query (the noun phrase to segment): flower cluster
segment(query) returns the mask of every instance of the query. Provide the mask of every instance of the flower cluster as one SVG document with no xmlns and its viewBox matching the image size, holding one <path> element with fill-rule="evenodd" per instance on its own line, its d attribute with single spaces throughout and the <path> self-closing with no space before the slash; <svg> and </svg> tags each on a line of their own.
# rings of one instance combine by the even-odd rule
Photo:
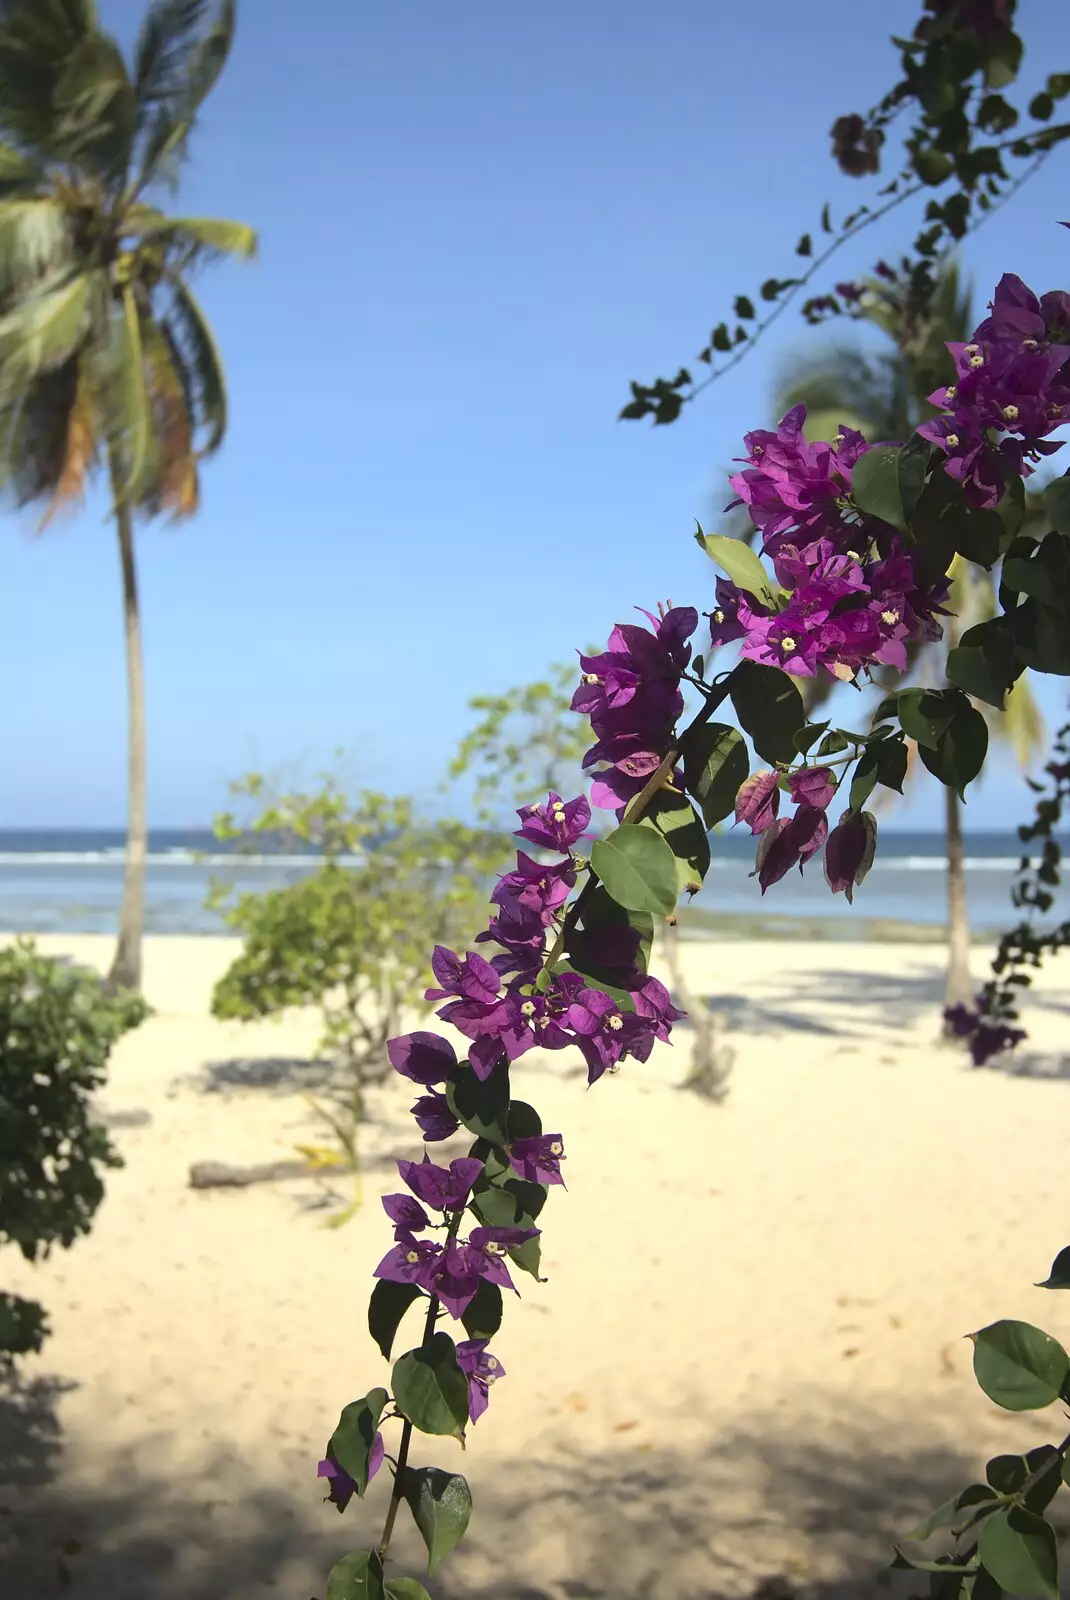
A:
<svg viewBox="0 0 1070 1600">
<path fill-rule="evenodd" d="M 1070 418 L 1070 293 L 1052 292 L 1037 298 L 1017 276 L 1006 273 L 998 284 L 988 317 L 978 327 L 968 343 L 948 343 L 957 374 L 953 383 L 930 394 L 930 402 L 948 413 L 922 425 L 918 432 L 946 454 L 946 471 L 961 484 L 970 502 L 980 507 L 994 507 L 1003 496 L 1009 477 L 1029 478 L 1035 463 L 1060 447 L 1049 436 Z"/>
<path fill-rule="evenodd" d="M 595 656 L 579 656 L 582 678 L 570 708 L 589 717 L 597 741 L 584 757 L 584 770 L 597 769 L 590 796 L 597 807 L 615 811 L 620 818 L 628 802 L 639 793 L 659 766 L 670 745 L 672 732 L 684 706 L 680 683 L 692 657 L 688 641 L 699 623 L 696 609 L 671 607 L 661 608 L 659 616 L 644 611 L 653 629 L 621 624 L 613 629 L 605 651 Z"/>
<path fill-rule="evenodd" d="M 1026 1038 L 1025 1031 L 1003 1022 L 985 1017 L 974 1007 L 959 1003 L 945 1009 L 944 1020 L 950 1033 L 965 1043 L 975 1066 L 984 1066 L 990 1059 L 1013 1047 Z"/>
<path fill-rule="evenodd" d="M 833 892 L 845 892 L 849 901 L 872 863 L 876 832 L 875 819 L 868 813 L 846 811 L 830 832 L 826 812 L 837 791 L 838 781 L 830 768 L 819 765 L 801 768 L 783 777 L 771 769 L 750 775 L 738 791 L 735 804 L 735 822 L 747 824 L 759 840 L 755 870 L 763 894 L 797 865 L 801 868 L 825 845 L 825 878 Z M 795 806 L 792 817 L 779 817 L 782 783 Z"/>
<path fill-rule="evenodd" d="M 830 444 L 807 442 L 804 436 L 805 407 L 799 404 L 786 414 L 775 431 L 759 430 L 746 435 L 747 467 L 729 480 L 739 497 L 732 505 L 744 504 L 762 536 L 762 551 L 771 558 L 776 581 L 757 596 L 722 578 L 716 585 L 717 607 L 711 616 L 711 643 L 715 647 L 739 640 L 744 658 L 781 668 L 794 676 L 813 677 L 821 672 L 848 682 L 864 667 L 876 664 L 905 670 L 908 644 L 918 638 L 937 639 L 948 589 L 946 580 L 928 588 L 918 582 L 913 561 L 893 529 L 871 517 L 859 516 L 850 503 L 852 469 L 869 447 L 861 434 L 845 427 Z"/>
</svg>

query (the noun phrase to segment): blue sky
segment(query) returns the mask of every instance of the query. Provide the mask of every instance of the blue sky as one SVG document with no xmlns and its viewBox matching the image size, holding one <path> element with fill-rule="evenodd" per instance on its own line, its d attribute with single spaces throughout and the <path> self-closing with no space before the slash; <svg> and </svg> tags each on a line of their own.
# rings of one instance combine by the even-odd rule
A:
<svg viewBox="0 0 1070 1600">
<path fill-rule="evenodd" d="M 462 731 L 468 695 L 524 681 L 657 597 L 709 605 L 714 572 L 691 539 L 695 517 L 715 526 L 722 472 L 747 428 L 768 423 L 771 386 L 784 356 L 818 337 L 789 313 L 770 340 L 667 430 L 615 421 L 631 377 L 647 379 L 689 360 L 738 292 L 791 267 L 793 242 L 829 199 L 842 211 L 864 196 L 829 161 L 827 131 L 835 114 L 868 106 L 892 80 L 896 62 L 886 36 L 912 27 L 917 0 L 860 7 L 819 31 L 811 8 L 769 0 L 760 13 L 701 0 L 543 0 L 539 6 L 460 0 L 244 0 L 232 62 L 206 110 L 179 209 L 241 218 L 261 230 L 260 262 L 212 269 L 200 285 L 229 369 L 233 425 L 224 452 L 204 473 L 204 512 L 191 524 L 140 531 L 150 736 L 150 819 L 158 826 L 201 824 L 224 802 L 226 781 L 251 767 L 313 770 L 344 746 L 348 768 L 369 784 L 430 796 Z M 118 825 L 124 817 L 125 709 L 117 556 L 101 499 L 37 539 L 31 521 L 6 515 L 0 545 L 0 615 L 10 683 L 0 711 L 0 825 Z M 983 300 L 1007 268 L 1042 290 L 1067 283 L 1070 158 L 1063 154 L 969 244 L 964 261 Z M 1027 793 L 1012 774 L 993 771 L 967 808 L 973 826 L 1005 826 L 1026 809 Z M 860 271 L 909 237 L 904 219 L 874 231 L 840 259 L 836 277 Z M 1029 47 L 1058 21 L 1061 0 L 1022 0 L 1018 16 Z M 125 41 L 135 33 L 142 0 L 101 0 L 102 19 Z M 913 827 L 936 824 L 941 799 L 926 782 L 900 820 Z M 1048 712 L 1058 718 L 1064 684 L 1045 686 Z"/>
</svg>

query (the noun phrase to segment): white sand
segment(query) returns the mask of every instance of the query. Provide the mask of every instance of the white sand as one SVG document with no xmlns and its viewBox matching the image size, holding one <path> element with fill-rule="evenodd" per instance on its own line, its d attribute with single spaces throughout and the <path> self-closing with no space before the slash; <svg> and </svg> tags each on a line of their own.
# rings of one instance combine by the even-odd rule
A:
<svg viewBox="0 0 1070 1600">
<path fill-rule="evenodd" d="M 1030 1077 L 966 1070 L 957 1054 L 935 1048 L 940 950 L 892 945 L 685 945 L 690 983 L 731 1008 L 737 1061 L 725 1107 L 677 1092 L 689 1038 L 587 1091 L 571 1056 L 524 1059 L 513 1084 L 566 1139 L 568 1193 L 555 1190 L 543 1216 L 545 1285 L 524 1279 L 493 1347 L 508 1369 L 463 1456 L 455 1442 L 421 1443 L 417 1459 L 466 1471 L 477 1503 L 470 1535 L 430 1583 L 434 1593 L 490 1600 L 683 1600 L 752 1594 L 763 1578 L 780 1573 L 802 1594 L 873 1595 L 891 1537 L 975 1475 L 988 1453 L 1027 1448 L 1064 1429 L 1062 1417 L 1008 1417 L 974 1387 L 965 1332 L 1010 1315 L 1070 1334 L 1065 1299 L 1030 1287 L 1070 1237 L 1067 1111 L 1070 1083 L 1056 1077 L 1067 1041 L 1070 963 L 1054 964 L 1030 1005 Z M 21 1398 L 0 1398 L 0 1571 L 3 1600 L 241 1600 L 322 1597 L 330 1561 L 379 1537 L 388 1476 L 343 1517 L 323 1502 L 314 1467 L 342 1405 L 388 1376 L 364 1322 L 371 1270 L 391 1242 L 377 1196 L 398 1187 L 392 1159 L 418 1151 L 405 1111 L 412 1094 L 395 1080 L 367 1132 L 366 1206 L 345 1229 L 323 1228 L 325 1185 L 303 1180 L 233 1192 L 190 1192 L 188 1164 L 207 1157 L 239 1164 L 285 1158 L 312 1129 L 295 1067 L 274 1087 L 232 1085 L 278 1074 L 263 1062 L 307 1057 L 318 1034 L 314 1015 L 246 1027 L 207 1016 L 209 988 L 235 946 L 221 939 L 149 939 L 146 989 L 158 1015 L 121 1043 L 102 1105 L 111 1113 L 144 1108 L 152 1123 L 113 1134 L 124 1158 L 91 1235 L 35 1270 L 6 1250 L 3 1283 L 44 1300 L 55 1328 Z M 111 948 L 105 940 L 48 938 L 42 948 L 103 964 Z M 402 1519 L 398 1570 L 421 1571 L 419 1543 Z"/>
</svg>

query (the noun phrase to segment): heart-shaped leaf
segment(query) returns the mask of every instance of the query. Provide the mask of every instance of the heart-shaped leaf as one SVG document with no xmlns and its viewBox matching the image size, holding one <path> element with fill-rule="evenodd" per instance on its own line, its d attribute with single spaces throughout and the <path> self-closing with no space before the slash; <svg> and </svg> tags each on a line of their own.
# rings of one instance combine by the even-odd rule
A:
<svg viewBox="0 0 1070 1600">
<path fill-rule="evenodd" d="M 439 1563 L 457 1544 L 466 1530 L 472 1510 L 472 1499 L 469 1485 L 463 1476 L 434 1468 L 413 1469 L 407 1468 L 404 1475 L 404 1493 L 415 1522 L 428 1550 L 429 1572 L 433 1572 Z"/>
</svg>

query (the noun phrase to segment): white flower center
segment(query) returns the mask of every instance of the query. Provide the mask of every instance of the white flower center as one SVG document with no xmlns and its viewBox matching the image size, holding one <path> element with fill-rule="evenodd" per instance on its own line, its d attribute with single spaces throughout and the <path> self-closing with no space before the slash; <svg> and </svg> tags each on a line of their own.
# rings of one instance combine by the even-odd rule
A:
<svg viewBox="0 0 1070 1600">
<path fill-rule="evenodd" d="M 420 1259 L 419 1252 L 411 1249 L 406 1255 L 406 1262 L 410 1264 L 414 1264 L 418 1263 Z"/>
<path fill-rule="evenodd" d="M 792 636 L 785 636 L 781 642 L 782 651 L 789 652 L 795 649 L 797 641 Z"/>
<path fill-rule="evenodd" d="M 957 389 L 955 385 L 949 385 L 945 392 L 945 397 L 948 402 L 952 401 L 956 397 Z"/>
<path fill-rule="evenodd" d="M 724 621 L 725 615 L 723 611 L 717 608 L 713 614 L 714 621 L 717 625 L 721 625 Z"/>
<path fill-rule="evenodd" d="M 614 1031 L 619 1031 L 623 1026 L 623 1020 L 618 1014 L 612 1014 L 607 1019 L 607 1024 L 610 1029 Z"/>
<path fill-rule="evenodd" d="M 504 1256 L 506 1253 L 506 1247 L 497 1241 L 489 1241 L 485 1246 L 486 1252 L 496 1256 Z"/>
<path fill-rule="evenodd" d="M 583 682 L 588 685 L 597 685 L 601 681 L 597 674 L 589 673 L 584 675 Z"/>
<path fill-rule="evenodd" d="M 836 452 L 845 440 L 845 435 L 841 432 L 835 435 L 831 442 L 831 448 Z"/>
<path fill-rule="evenodd" d="M 1019 408 L 1015 405 L 1011 404 L 1002 408 L 1002 414 L 1006 420 L 1011 421 L 1017 420 L 1019 416 Z"/>
<path fill-rule="evenodd" d="M 488 1372 L 492 1373 L 496 1371 L 499 1365 L 498 1359 L 492 1356 L 486 1356 L 486 1365 Z"/>
<path fill-rule="evenodd" d="M 1031 338 L 1027 338 L 1023 340 L 1023 347 L 1030 350 L 1038 348 L 1038 341 Z"/>
<path fill-rule="evenodd" d="M 563 1144 L 559 1141 L 553 1141 L 550 1145 L 550 1154 L 556 1157 L 562 1155 L 563 1151 Z"/>
<path fill-rule="evenodd" d="M 980 347 L 977 343 L 971 343 L 964 346 L 964 350 L 967 355 L 972 355 L 978 352 Z"/>
<path fill-rule="evenodd" d="M 529 1017 L 534 1015 L 536 1008 L 533 1002 L 529 1000 L 523 1003 L 520 1008 L 522 1016 Z"/>
<path fill-rule="evenodd" d="M 959 446 L 960 441 L 959 437 L 956 433 L 952 433 L 946 436 L 946 446 L 953 449 Z"/>
<path fill-rule="evenodd" d="M 984 358 L 979 354 L 971 356 L 969 364 L 971 368 L 976 369 L 984 364 Z"/>
<path fill-rule="evenodd" d="M 891 626 L 895 624 L 899 621 L 899 613 L 893 610 L 882 612 L 882 619 L 887 625 Z"/>
</svg>

